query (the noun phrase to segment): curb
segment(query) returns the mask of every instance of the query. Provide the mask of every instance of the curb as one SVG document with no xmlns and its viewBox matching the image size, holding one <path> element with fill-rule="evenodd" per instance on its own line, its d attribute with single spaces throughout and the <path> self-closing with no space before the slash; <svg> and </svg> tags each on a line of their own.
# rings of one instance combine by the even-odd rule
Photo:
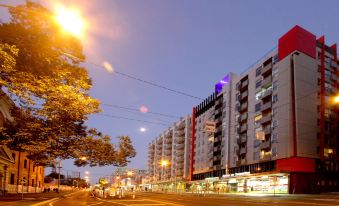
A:
<svg viewBox="0 0 339 206">
<path fill-rule="evenodd" d="M 52 202 L 57 200 L 61 198 L 57 197 L 55 198 L 54 198 L 41 202 L 30 205 L 31 206 L 38 206 Z"/>
</svg>

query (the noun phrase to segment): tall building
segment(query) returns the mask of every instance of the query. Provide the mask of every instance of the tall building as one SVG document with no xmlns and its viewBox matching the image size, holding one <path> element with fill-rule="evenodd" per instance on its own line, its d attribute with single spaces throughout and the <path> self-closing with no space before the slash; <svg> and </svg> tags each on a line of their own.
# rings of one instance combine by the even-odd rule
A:
<svg viewBox="0 0 339 206">
<path fill-rule="evenodd" d="M 205 190 L 221 189 L 225 191 L 246 192 L 313 193 L 331 191 L 339 191 L 339 104 L 333 101 L 334 97 L 339 95 L 339 81 L 337 44 L 327 45 L 324 36 L 319 38 L 299 26 L 296 26 L 278 39 L 278 46 L 267 54 L 253 65 L 246 71 L 238 75 L 231 73 L 220 80 L 215 86 L 215 90 L 209 97 L 193 108 L 190 126 L 191 131 L 190 152 L 189 150 L 190 161 L 184 162 L 189 165 L 189 177 L 190 181 L 187 185 L 192 188 L 196 185 Z M 154 168 L 151 172 L 157 180 L 167 180 L 169 176 L 167 169 L 160 166 L 159 161 L 167 158 L 166 154 L 171 154 L 171 131 L 166 131 L 163 135 L 150 144 L 150 164 Z"/>
<path fill-rule="evenodd" d="M 183 117 L 166 130 L 157 138 L 150 143 L 148 147 L 148 171 L 151 182 L 156 183 L 163 183 L 174 182 L 178 184 L 174 185 L 171 185 L 172 189 L 182 182 L 190 177 L 189 169 L 191 132 L 191 120 L 190 116 L 185 116 L 187 117 Z"/>
<path fill-rule="evenodd" d="M 228 114 L 222 116 L 227 118 L 222 120 L 225 127 L 230 130 L 224 129 L 221 137 L 222 141 L 229 144 L 221 144 L 225 153 L 220 156 L 225 162 L 219 166 L 223 169 L 219 172 L 216 162 L 219 158 L 218 148 L 213 147 L 213 155 L 201 157 L 204 150 L 200 144 L 210 138 L 200 132 L 203 124 L 208 120 L 214 120 L 217 127 L 220 121 L 214 114 L 218 114 L 217 101 L 224 94 L 216 92 L 201 104 L 193 109 L 192 122 L 195 127 L 192 137 L 193 145 L 192 150 L 194 155 L 192 165 L 192 180 L 198 180 L 210 177 L 216 177 L 222 180 L 220 186 L 225 185 L 229 190 L 251 192 L 271 192 L 308 193 L 339 190 L 339 153 L 338 114 L 338 106 L 331 101 L 334 96 L 338 94 L 338 64 L 336 44 L 329 46 L 325 44 L 324 37 L 317 39 L 313 34 L 298 26 L 297 25 L 279 39 L 278 48 L 268 54 L 247 71 L 236 77 L 237 81 L 232 88 L 231 97 L 228 103 L 224 101 L 224 109 Z M 219 140 L 219 131 L 218 126 L 214 135 L 215 143 Z M 201 171 L 201 164 L 205 166 Z M 211 158 L 213 156 L 213 165 Z"/>
</svg>

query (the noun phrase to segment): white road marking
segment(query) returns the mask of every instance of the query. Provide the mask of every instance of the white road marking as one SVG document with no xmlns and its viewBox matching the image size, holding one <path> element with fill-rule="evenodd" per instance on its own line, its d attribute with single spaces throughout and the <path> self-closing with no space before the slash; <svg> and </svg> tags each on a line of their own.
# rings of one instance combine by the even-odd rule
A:
<svg viewBox="0 0 339 206">
<path fill-rule="evenodd" d="M 92 206 L 96 205 L 103 204 L 103 202 L 101 202 L 97 203 L 90 204 L 87 206 Z"/>
</svg>

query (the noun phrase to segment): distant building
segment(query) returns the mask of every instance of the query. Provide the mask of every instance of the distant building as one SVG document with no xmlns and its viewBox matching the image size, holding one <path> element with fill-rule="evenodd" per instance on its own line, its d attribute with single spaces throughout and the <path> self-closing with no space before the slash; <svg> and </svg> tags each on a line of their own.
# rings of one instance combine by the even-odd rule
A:
<svg viewBox="0 0 339 206">
<path fill-rule="evenodd" d="M 188 180 L 190 175 L 189 170 L 190 153 L 191 129 L 191 118 L 188 116 L 182 118 L 165 131 L 157 138 L 149 144 L 148 149 L 148 164 L 149 180 L 154 183 L 159 182 L 174 182 L 179 183 Z"/>
</svg>

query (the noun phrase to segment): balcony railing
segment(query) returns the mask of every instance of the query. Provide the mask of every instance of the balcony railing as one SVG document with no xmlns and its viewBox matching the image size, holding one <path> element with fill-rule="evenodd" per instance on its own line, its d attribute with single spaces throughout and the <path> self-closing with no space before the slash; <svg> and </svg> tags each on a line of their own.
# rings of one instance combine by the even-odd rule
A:
<svg viewBox="0 0 339 206">
<path fill-rule="evenodd" d="M 260 161 L 270 161 L 271 159 L 271 155 L 264 155 L 260 156 Z"/>
<path fill-rule="evenodd" d="M 240 97 L 241 96 L 240 98 L 241 100 L 247 97 L 248 95 L 248 91 L 244 91 L 246 92 L 241 93 Z"/>
<path fill-rule="evenodd" d="M 269 125 L 263 128 L 263 130 L 265 135 L 271 134 L 272 130 L 271 131 L 271 126 Z"/>
<path fill-rule="evenodd" d="M 241 112 L 245 110 L 246 108 L 247 110 L 248 104 L 246 101 L 245 103 L 243 103 L 239 106 L 238 111 Z"/>
<path fill-rule="evenodd" d="M 266 102 L 268 103 L 263 104 L 261 108 L 262 113 L 263 112 L 267 110 L 272 108 L 272 103 L 270 102 Z"/>
<path fill-rule="evenodd" d="M 262 81 L 262 86 L 263 88 L 267 88 L 272 82 L 272 76 L 271 75 L 267 77 Z"/>
<path fill-rule="evenodd" d="M 261 118 L 260 122 L 261 124 L 265 124 L 272 120 L 272 118 L 271 114 L 267 114 L 269 115 L 265 115 L 265 116 Z"/>
<path fill-rule="evenodd" d="M 263 94 L 262 92 L 261 99 L 265 99 L 267 97 L 272 95 L 272 89 L 270 89 L 266 90 Z"/>
<path fill-rule="evenodd" d="M 247 149 L 246 145 L 245 147 L 240 148 L 240 155 L 246 154 L 247 150 Z"/>
<path fill-rule="evenodd" d="M 262 142 L 260 146 L 260 149 L 269 149 L 271 146 L 271 142 L 269 141 L 264 141 L 266 142 Z"/>
<path fill-rule="evenodd" d="M 245 113 L 241 115 L 240 115 L 238 119 L 238 121 L 239 123 L 244 121 L 247 120 L 248 116 L 248 115 L 249 114 Z"/>
<path fill-rule="evenodd" d="M 244 125 L 238 128 L 238 133 L 242 133 L 246 131 L 247 131 L 247 124 Z"/>
<path fill-rule="evenodd" d="M 267 64 L 265 67 L 262 68 L 262 73 L 261 71 L 262 75 L 264 75 L 268 73 L 269 73 L 272 68 L 272 63 Z"/>
</svg>

